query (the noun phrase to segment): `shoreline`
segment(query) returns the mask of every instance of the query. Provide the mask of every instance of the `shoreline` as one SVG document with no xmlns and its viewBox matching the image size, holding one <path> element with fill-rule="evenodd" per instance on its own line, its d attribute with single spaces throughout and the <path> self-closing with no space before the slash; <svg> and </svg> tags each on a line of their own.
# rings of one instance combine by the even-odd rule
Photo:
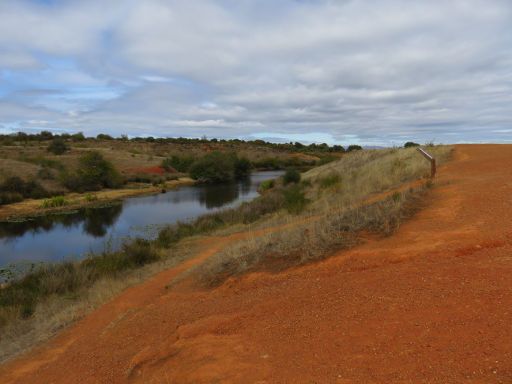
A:
<svg viewBox="0 0 512 384">
<path fill-rule="evenodd" d="M 47 199 L 29 199 L 16 203 L 0 206 L 0 222 L 12 222 L 20 220 L 29 220 L 33 218 L 48 215 L 68 212 L 90 207 L 97 207 L 123 200 L 127 198 L 161 193 L 162 188 L 146 184 L 144 186 L 131 188 L 111 189 L 101 190 L 96 192 L 76 193 L 71 193 L 63 195 L 69 203 L 60 207 L 42 208 L 43 201 Z M 166 181 L 164 184 L 166 189 L 174 189 L 182 186 L 193 185 L 198 182 L 188 177 L 184 177 L 177 180 Z M 87 196 L 92 194 L 97 198 L 92 201 L 87 201 Z"/>
</svg>

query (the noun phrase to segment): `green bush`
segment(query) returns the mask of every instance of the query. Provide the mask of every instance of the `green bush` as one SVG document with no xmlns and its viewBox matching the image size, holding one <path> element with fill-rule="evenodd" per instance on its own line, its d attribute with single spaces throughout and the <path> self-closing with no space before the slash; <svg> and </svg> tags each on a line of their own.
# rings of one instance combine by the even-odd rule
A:
<svg viewBox="0 0 512 384">
<path fill-rule="evenodd" d="M 104 158 L 100 152 L 92 151 L 83 155 L 79 160 L 79 164 L 75 173 L 64 172 L 62 176 L 63 182 L 66 187 L 73 191 L 82 192 L 99 190 L 103 188 L 117 188 L 121 186 L 122 180 L 120 175 L 111 163 Z"/>
<path fill-rule="evenodd" d="M 190 167 L 194 161 L 194 158 L 191 156 L 180 156 L 174 155 L 168 158 L 167 158 L 162 161 L 162 167 L 168 171 L 172 169 L 176 170 L 176 171 L 184 173 L 188 172 Z"/>
<path fill-rule="evenodd" d="M 25 198 L 40 198 L 47 197 L 49 194 L 37 181 L 25 181 L 15 175 L 6 179 L 0 186 L 0 204 L 7 204 L 21 201 Z"/>
<path fill-rule="evenodd" d="M 22 195 L 20 193 L 12 192 L 0 192 L 0 205 L 2 205 L 14 203 L 22 201 L 24 199 Z"/>
<path fill-rule="evenodd" d="M 64 153 L 69 149 L 63 139 L 59 137 L 55 137 L 47 148 L 48 151 L 56 155 L 60 155 Z"/>
<path fill-rule="evenodd" d="M 296 214 L 301 213 L 309 202 L 309 200 L 305 197 L 304 193 L 299 185 L 295 185 L 284 190 L 283 189 L 283 194 L 285 202 L 285 207 L 289 213 Z"/>
<path fill-rule="evenodd" d="M 288 169 L 283 176 L 283 181 L 285 185 L 289 184 L 290 183 L 296 183 L 300 182 L 301 176 L 301 175 L 297 170 L 293 169 Z"/>
<path fill-rule="evenodd" d="M 245 177 L 249 175 L 251 169 L 251 165 L 250 161 L 246 158 L 241 158 L 235 157 L 234 162 L 234 172 L 235 178 L 241 178 Z"/>
<path fill-rule="evenodd" d="M 260 192 L 263 192 L 268 190 L 274 187 L 275 183 L 275 181 L 273 180 L 266 180 L 262 182 L 261 182 L 258 189 L 259 189 Z"/>
<path fill-rule="evenodd" d="M 190 167 L 189 172 L 191 177 L 202 182 L 215 183 L 231 181 L 237 178 L 243 177 L 249 174 L 251 164 L 246 158 L 239 158 L 234 154 L 227 154 L 219 152 L 212 152 L 194 162 Z"/>
<path fill-rule="evenodd" d="M 404 143 L 404 148 L 415 147 L 421 146 L 420 145 L 420 144 L 413 142 L 409 142 L 411 141 Z"/>
</svg>

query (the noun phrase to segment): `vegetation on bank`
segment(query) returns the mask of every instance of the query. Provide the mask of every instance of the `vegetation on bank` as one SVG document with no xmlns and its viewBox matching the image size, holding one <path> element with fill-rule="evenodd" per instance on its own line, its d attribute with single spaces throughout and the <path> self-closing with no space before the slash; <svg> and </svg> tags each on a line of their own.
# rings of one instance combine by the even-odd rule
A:
<svg viewBox="0 0 512 384">
<path fill-rule="evenodd" d="M 201 182 L 212 183 L 228 182 L 248 176 L 251 168 L 251 163 L 245 158 L 240 158 L 235 154 L 224 154 L 220 152 L 212 152 L 197 160 L 192 163 L 188 171 L 192 178 Z"/>
<path fill-rule="evenodd" d="M 61 177 L 65 186 L 72 191 L 78 192 L 95 191 L 105 188 L 119 188 L 123 183 L 121 176 L 111 163 L 104 158 L 102 154 L 96 151 L 91 151 L 80 157 L 77 168 L 73 173 L 64 171 Z"/>
<path fill-rule="evenodd" d="M 4 180 L 4 182 L 0 184 L 0 205 L 8 204 L 12 203 L 19 202 L 26 198 L 41 198 L 48 197 L 50 194 L 41 184 L 35 181 L 25 181 L 19 177 L 13 176 Z"/>
</svg>

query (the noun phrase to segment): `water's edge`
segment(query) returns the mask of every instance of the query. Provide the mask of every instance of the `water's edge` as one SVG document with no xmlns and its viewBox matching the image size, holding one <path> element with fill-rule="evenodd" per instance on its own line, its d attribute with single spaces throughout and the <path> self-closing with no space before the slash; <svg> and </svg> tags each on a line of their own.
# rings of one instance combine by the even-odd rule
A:
<svg viewBox="0 0 512 384">
<path fill-rule="evenodd" d="M 283 173 L 279 171 L 268 171 L 266 172 L 255 172 L 246 180 L 229 184 L 184 186 L 161 193 L 127 198 L 117 203 L 101 207 L 88 207 L 65 213 L 47 215 L 20 222 L 0 222 L 0 268 L 17 263 L 57 262 L 65 260 L 85 258 L 88 254 L 117 249 L 127 237 L 138 237 L 153 238 L 161 227 L 179 221 L 191 220 L 207 213 L 235 206 L 245 201 L 249 201 L 258 196 L 257 187 L 262 181 L 278 177 Z"/>
</svg>

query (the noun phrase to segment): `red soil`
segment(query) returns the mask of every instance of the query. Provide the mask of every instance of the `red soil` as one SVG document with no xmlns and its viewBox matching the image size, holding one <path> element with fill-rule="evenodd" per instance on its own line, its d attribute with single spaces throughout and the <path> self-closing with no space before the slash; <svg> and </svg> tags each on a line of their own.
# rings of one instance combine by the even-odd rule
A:
<svg viewBox="0 0 512 384">
<path fill-rule="evenodd" d="M 164 288 L 176 275 L 204 259 L 239 236 L 213 239 L 196 259 L 158 275 L 146 283 L 129 289 L 45 345 L 0 368 L 0 383 L 232 383 L 512 383 L 512 146 L 456 146 L 455 160 L 439 170 L 438 186 L 429 194 L 426 207 L 391 237 L 373 241 L 349 251 L 342 252 L 323 262 L 275 274 L 257 273 L 229 281 L 217 289 L 206 291 L 194 289 L 190 282 L 168 290 Z"/>
<path fill-rule="evenodd" d="M 130 173 L 137 174 L 148 174 L 159 175 L 163 175 L 167 172 L 163 167 L 157 166 L 154 166 L 150 167 L 145 167 L 129 169 Z M 169 170 L 168 172 L 175 172 L 175 170 Z"/>
</svg>

